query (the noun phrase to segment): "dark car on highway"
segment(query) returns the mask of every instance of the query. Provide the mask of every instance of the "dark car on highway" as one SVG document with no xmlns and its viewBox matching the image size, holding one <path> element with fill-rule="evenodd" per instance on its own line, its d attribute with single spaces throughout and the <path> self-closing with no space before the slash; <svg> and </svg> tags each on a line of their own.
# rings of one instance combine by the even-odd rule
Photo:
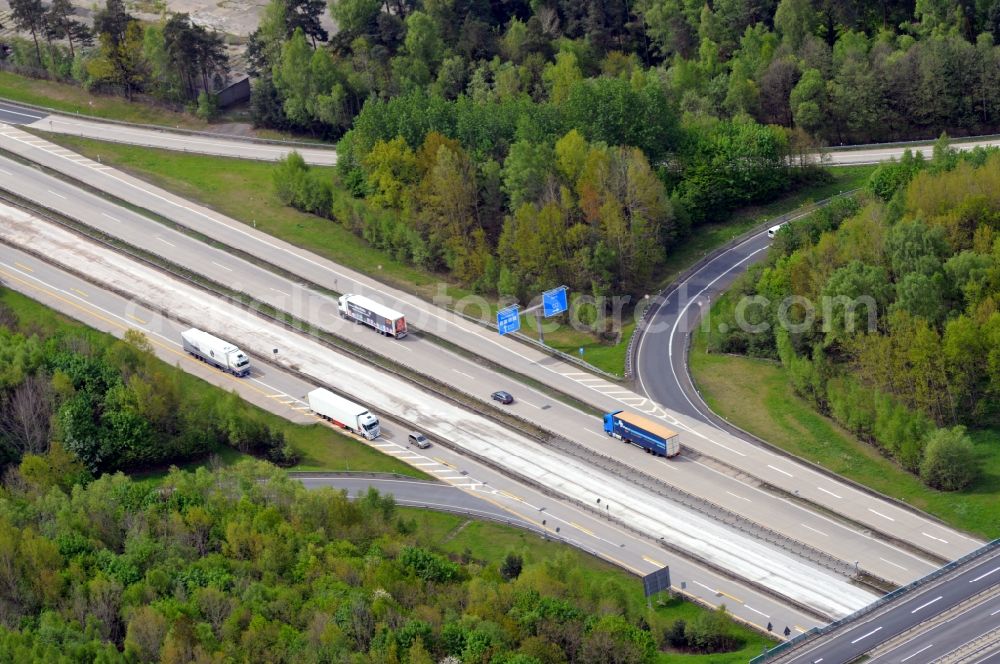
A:
<svg viewBox="0 0 1000 664">
<path fill-rule="evenodd" d="M 503 390 L 492 393 L 491 397 L 495 400 L 500 402 L 504 404 L 509 404 L 513 403 L 514 399 L 512 395 L 508 392 Z"/>
</svg>

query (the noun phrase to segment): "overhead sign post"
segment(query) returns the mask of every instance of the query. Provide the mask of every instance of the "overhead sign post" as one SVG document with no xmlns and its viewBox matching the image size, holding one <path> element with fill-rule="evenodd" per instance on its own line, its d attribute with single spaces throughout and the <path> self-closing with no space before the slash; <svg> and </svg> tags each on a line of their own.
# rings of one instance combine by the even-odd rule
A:
<svg viewBox="0 0 1000 664">
<path fill-rule="evenodd" d="M 567 311 L 568 307 L 568 298 L 567 296 L 568 290 L 566 286 L 561 286 L 543 293 L 543 312 L 545 317 L 549 317 L 557 315 Z"/>
<path fill-rule="evenodd" d="M 497 311 L 497 325 L 500 335 L 505 335 L 520 330 L 520 315 L 518 305 L 513 305 Z"/>
</svg>

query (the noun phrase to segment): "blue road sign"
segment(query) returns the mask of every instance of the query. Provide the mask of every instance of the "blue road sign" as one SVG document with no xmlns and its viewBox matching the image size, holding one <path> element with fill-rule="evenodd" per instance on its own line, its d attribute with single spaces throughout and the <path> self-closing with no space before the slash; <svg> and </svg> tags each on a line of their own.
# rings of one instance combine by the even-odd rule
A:
<svg viewBox="0 0 1000 664">
<path fill-rule="evenodd" d="M 567 294 L 567 286 L 561 286 L 561 287 L 547 291 L 543 293 L 543 312 L 545 317 L 553 316 L 564 312 L 568 309 Z"/>
<path fill-rule="evenodd" d="M 517 304 L 509 307 L 502 309 L 497 312 L 497 324 L 500 334 L 503 335 L 514 332 L 520 329 L 520 318 Z"/>
</svg>

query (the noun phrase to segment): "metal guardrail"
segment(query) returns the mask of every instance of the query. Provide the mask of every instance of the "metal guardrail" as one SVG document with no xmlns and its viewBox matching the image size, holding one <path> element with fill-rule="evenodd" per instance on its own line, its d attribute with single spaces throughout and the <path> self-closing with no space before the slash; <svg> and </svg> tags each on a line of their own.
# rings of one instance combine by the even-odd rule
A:
<svg viewBox="0 0 1000 664">
<path fill-rule="evenodd" d="M 846 146 L 828 146 L 819 148 L 819 154 L 824 155 L 833 153 L 858 151 L 868 149 L 909 148 L 927 146 L 932 148 L 940 136 L 921 139 L 917 139 L 906 141 L 897 141 L 881 143 L 857 144 Z M 956 137 L 949 137 L 949 147 L 977 141 L 1000 140 L 1000 134 L 983 135 Z"/>
<path fill-rule="evenodd" d="M 820 628 L 814 628 L 769 650 L 750 660 L 750 664 L 760 664 L 772 660 L 779 655 L 786 654 L 813 638 L 827 634 L 842 626 L 855 621 L 894 601 L 916 589 L 933 581 L 967 563 L 1000 548 L 1000 539 L 996 539 L 977 549 L 900 588 L 885 595 L 871 604 L 845 617 Z"/>
</svg>

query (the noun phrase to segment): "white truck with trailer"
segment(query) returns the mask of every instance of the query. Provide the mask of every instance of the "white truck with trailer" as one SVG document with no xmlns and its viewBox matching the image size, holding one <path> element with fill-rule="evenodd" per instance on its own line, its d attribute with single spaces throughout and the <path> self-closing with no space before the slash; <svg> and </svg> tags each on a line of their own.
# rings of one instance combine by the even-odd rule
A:
<svg viewBox="0 0 1000 664">
<path fill-rule="evenodd" d="M 338 308 L 341 317 L 372 327 L 383 335 L 392 336 L 398 339 L 407 335 L 407 328 L 404 315 L 371 299 L 361 295 L 345 294 L 338 299 Z"/>
<path fill-rule="evenodd" d="M 182 341 L 184 350 L 197 358 L 222 370 L 237 376 L 245 376 L 250 373 L 251 367 L 249 357 L 235 345 L 196 328 L 191 328 L 181 333 Z"/>
<path fill-rule="evenodd" d="M 363 406 L 354 403 L 328 390 L 320 388 L 308 392 L 307 398 L 310 409 L 319 416 L 342 428 L 347 429 L 372 441 L 380 436 L 380 424 L 378 419 Z"/>
</svg>

